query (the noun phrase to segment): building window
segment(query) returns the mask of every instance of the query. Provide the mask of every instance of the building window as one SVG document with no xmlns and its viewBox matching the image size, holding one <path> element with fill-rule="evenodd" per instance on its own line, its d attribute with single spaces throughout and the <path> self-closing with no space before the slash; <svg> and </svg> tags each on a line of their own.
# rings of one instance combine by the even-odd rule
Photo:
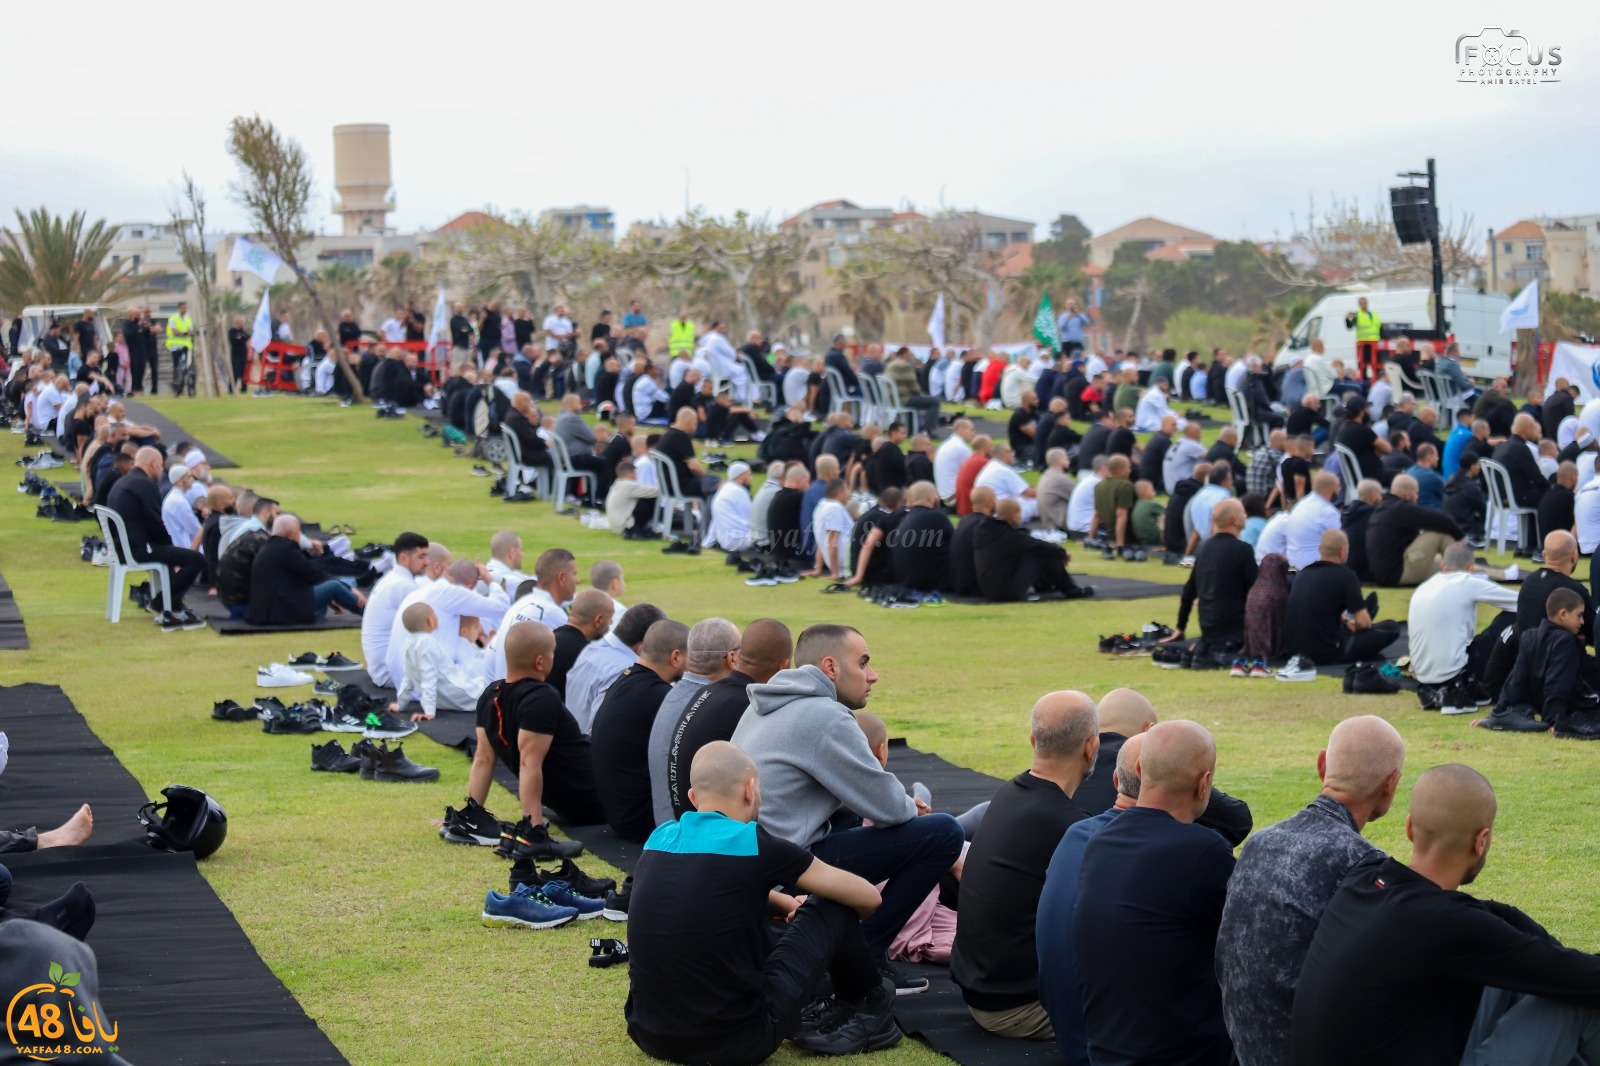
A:
<svg viewBox="0 0 1600 1066">
<path fill-rule="evenodd" d="M 141 262 L 141 255 L 134 255 L 131 257 L 132 267 L 132 273 L 139 273 Z"/>
<path fill-rule="evenodd" d="M 1534 243 L 1529 243 L 1525 245 L 1525 258 L 1529 261 L 1543 261 L 1543 248 L 1542 244 Z"/>
<path fill-rule="evenodd" d="M 1010 236 L 1011 243 L 1027 243 L 1029 239 L 1028 234 L 1024 231 L 1013 231 Z"/>
<path fill-rule="evenodd" d="M 1002 232 L 989 232 L 984 234 L 984 246 L 989 249 L 996 249 L 1003 248 L 1006 243 L 1006 234 Z"/>
<path fill-rule="evenodd" d="M 810 291 L 816 288 L 816 277 L 808 275 L 804 279 L 804 289 Z"/>
<path fill-rule="evenodd" d="M 827 265 L 831 268 L 836 268 L 842 265 L 844 258 L 844 249 L 837 247 L 828 248 L 826 255 Z"/>
<path fill-rule="evenodd" d="M 144 229 L 134 229 L 130 231 L 130 239 L 142 239 L 144 236 Z"/>
</svg>

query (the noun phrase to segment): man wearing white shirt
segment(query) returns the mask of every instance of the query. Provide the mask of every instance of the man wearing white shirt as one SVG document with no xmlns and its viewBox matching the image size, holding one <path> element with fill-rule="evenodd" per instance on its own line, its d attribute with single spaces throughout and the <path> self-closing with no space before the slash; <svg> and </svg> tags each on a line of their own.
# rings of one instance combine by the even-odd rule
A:
<svg viewBox="0 0 1600 1066">
<path fill-rule="evenodd" d="M 1478 604 L 1483 604 L 1514 613 L 1518 605 L 1517 593 L 1474 573 L 1474 550 L 1463 542 L 1456 542 L 1444 551 L 1440 571 L 1420 584 L 1412 594 L 1408 614 L 1409 652 L 1412 673 L 1419 685 L 1437 689 L 1458 678 L 1469 668 L 1470 648 L 1478 634 Z"/>
<path fill-rule="evenodd" d="M 666 617 L 665 612 L 651 604 L 638 604 L 628 610 L 610 632 L 585 646 L 576 659 L 566 678 L 566 701 L 568 709 L 584 733 L 588 733 L 595 713 L 611 685 L 622 672 L 637 661 L 639 648 L 650 625 Z"/>
<path fill-rule="evenodd" d="M 1264 526 L 1255 544 L 1255 557 L 1258 564 L 1262 562 L 1268 554 L 1276 553 L 1287 559 L 1288 555 L 1287 538 L 1288 525 L 1292 511 L 1280 510 Z"/>
<path fill-rule="evenodd" d="M 958 419 L 952 426 L 952 435 L 940 444 L 935 452 L 933 463 L 935 485 L 941 499 L 952 499 L 956 492 L 956 482 L 961 466 L 972 454 L 970 443 L 974 435 L 973 423 L 966 419 Z"/>
<path fill-rule="evenodd" d="M 690 370 L 699 370 L 703 381 L 711 377 L 711 365 L 706 357 L 705 349 L 696 349 L 693 353 L 684 351 L 673 357 L 667 367 L 667 389 L 676 389 Z"/>
<path fill-rule="evenodd" d="M 625 576 L 622 566 L 613 560 L 601 559 L 592 564 L 589 571 L 590 587 L 605 593 L 612 600 L 613 612 L 608 628 L 614 628 L 621 620 L 629 608 L 622 601 L 620 597 L 626 594 L 627 589 Z"/>
<path fill-rule="evenodd" d="M 400 319 L 402 312 L 397 310 L 380 324 L 379 330 L 385 341 L 391 343 L 397 343 L 405 341 L 405 331 Z"/>
<path fill-rule="evenodd" d="M 1108 365 L 1099 352 L 1093 352 L 1086 358 L 1083 369 L 1085 380 L 1092 382 L 1097 375 L 1105 373 L 1108 369 Z"/>
<path fill-rule="evenodd" d="M 330 353 L 317 363 L 314 372 L 314 390 L 317 395 L 327 395 L 333 391 L 337 370 L 337 359 Z"/>
<path fill-rule="evenodd" d="M 542 553 L 535 564 L 536 585 L 526 594 L 511 604 L 501 617 L 483 664 L 485 685 L 504 677 L 506 666 L 504 638 L 514 624 L 525 621 L 539 621 L 553 631 L 566 623 L 568 615 L 561 605 L 570 602 L 576 593 L 577 570 L 574 555 L 565 549 L 553 548 Z"/>
<path fill-rule="evenodd" d="M 66 393 L 69 387 L 69 380 L 63 373 L 51 378 L 47 378 L 36 394 L 33 409 L 33 426 L 39 433 L 50 433 L 54 431 L 56 420 L 65 401 Z"/>
<path fill-rule="evenodd" d="M 543 320 L 544 347 L 547 352 L 560 350 L 564 344 L 574 336 L 574 324 L 567 315 L 565 306 L 558 304 L 550 315 Z"/>
<path fill-rule="evenodd" d="M 652 421 L 661 422 L 667 418 L 670 395 L 660 387 L 653 373 L 649 372 L 637 376 L 632 387 L 633 410 L 639 422 Z"/>
<path fill-rule="evenodd" d="M 1154 432 L 1162 429 L 1162 420 L 1172 414 L 1169 406 L 1168 391 L 1171 383 L 1166 379 L 1159 379 L 1153 387 L 1147 389 L 1140 398 L 1136 410 L 1134 429 L 1139 432 Z M 1174 415 L 1177 429 L 1181 429 L 1188 423 Z"/>
<path fill-rule="evenodd" d="M 1034 521 L 1038 516 L 1038 506 L 1035 489 L 1012 467 L 1015 456 L 1009 445 L 1002 443 L 994 446 L 990 460 L 980 471 L 974 482 L 974 487 L 985 486 L 993 490 L 997 500 L 1009 498 L 1017 500 L 1021 507 L 1023 523 Z"/>
<path fill-rule="evenodd" d="M 405 609 L 415 603 L 426 603 L 433 609 L 439 621 L 434 637 L 456 665 L 481 672 L 484 655 L 475 643 L 462 636 L 462 619 L 476 619 L 485 634 L 502 613 L 491 598 L 478 593 L 474 588 L 484 574 L 481 568 L 466 559 L 450 563 L 441 580 L 420 582 L 402 601 L 391 627 L 386 654 L 386 667 L 392 683 L 398 684 L 404 676 L 404 651 L 409 635 L 402 622 Z"/>
<path fill-rule="evenodd" d="M 1217 359 L 1225 361 L 1226 371 L 1224 378 L 1225 389 L 1237 392 L 1244 391 L 1245 380 L 1249 370 L 1246 360 L 1242 358 L 1232 358 L 1223 353 L 1219 353 Z"/>
<path fill-rule="evenodd" d="M 524 558 L 522 537 L 511 531 L 501 531 L 492 536 L 490 544 L 491 557 L 485 567 L 493 584 L 503 589 L 508 596 L 515 598 L 519 587 L 523 581 L 530 580 L 531 576 L 520 570 Z"/>
<path fill-rule="evenodd" d="M 1384 408 L 1394 403 L 1393 389 L 1386 376 L 1379 376 L 1368 391 L 1367 402 L 1369 416 L 1374 424 L 1384 420 Z"/>
<path fill-rule="evenodd" d="M 1108 456 L 1102 454 L 1093 457 L 1090 472 L 1081 474 L 1069 498 L 1067 510 L 1067 532 L 1087 534 L 1096 516 L 1095 497 L 1095 488 L 1105 477 Z"/>
<path fill-rule="evenodd" d="M 1213 512 L 1217 504 L 1233 497 L 1231 465 L 1225 462 L 1217 462 L 1211 468 L 1207 478 L 1207 484 L 1196 492 L 1185 510 L 1185 524 L 1190 533 L 1186 554 L 1193 555 L 1198 551 L 1200 545 L 1212 536 L 1213 524 Z"/>
<path fill-rule="evenodd" d="M 417 587 L 419 575 L 427 569 L 429 562 L 429 545 L 427 539 L 415 533 L 405 532 L 397 536 L 392 549 L 395 559 L 394 566 L 373 586 L 362 616 L 361 640 L 364 660 L 369 675 L 376 684 L 387 687 L 396 682 L 389 677 L 387 666 L 389 639 L 401 603 Z"/>
<path fill-rule="evenodd" d="M 752 545 L 752 501 L 750 486 L 753 479 L 749 466 L 743 462 L 735 462 L 728 468 L 728 478 L 718 490 L 711 503 L 711 518 L 704 540 L 706 546 L 730 552 L 747 550 Z"/>
<path fill-rule="evenodd" d="M 1311 490 L 1292 510 L 1286 529 L 1287 558 L 1290 566 L 1297 570 L 1317 562 L 1320 557 L 1320 544 L 1323 533 L 1341 528 L 1342 518 L 1340 511 L 1332 502 L 1339 489 L 1339 477 L 1328 471 L 1320 471 L 1313 476 Z"/>
<path fill-rule="evenodd" d="M 715 377 L 727 380 L 731 386 L 731 391 L 735 404 L 747 406 L 754 400 L 748 373 L 725 334 L 725 325 L 720 321 L 714 321 L 708 333 L 700 338 L 715 371 Z"/>
<path fill-rule="evenodd" d="M 783 400 L 786 407 L 804 405 L 809 391 L 810 372 L 802 358 L 796 355 L 790 355 L 787 369 L 783 372 L 782 385 Z"/>
<path fill-rule="evenodd" d="M 66 440 L 67 434 L 67 427 L 81 399 L 87 398 L 88 389 L 87 385 L 80 384 L 66 391 L 55 420 L 54 429 L 56 437 L 64 443 L 71 444 Z"/>
<path fill-rule="evenodd" d="M 1575 498 L 1576 531 L 1580 553 L 1584 555 L 1592 555 L 1600 546 L 1600 480 L 1591 476 L 1591 480 L 1578 491 Z M 1595 566 L 1591 559 L 1591 567 Z"/>
<path fill-rule="evenodd" d="M 179 463 L 170 468 L 168 476 L 172 486 L 163 500 L 162 507 L 163 522 L 174 545 L 181 548 L 198 548 L 201 525 L 185 493 L 194 480 L 187 467 Z"/>
</svg>

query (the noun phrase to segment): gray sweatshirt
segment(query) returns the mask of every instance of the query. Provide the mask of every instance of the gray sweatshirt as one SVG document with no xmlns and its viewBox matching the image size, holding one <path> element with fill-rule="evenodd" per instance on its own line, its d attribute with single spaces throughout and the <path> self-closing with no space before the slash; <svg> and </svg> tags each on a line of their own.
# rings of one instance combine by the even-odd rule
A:
<svg viewBox="0 0 1600 1066">
<path fill-rule="evenodd" d="M 731 741 L 750 755 L 758 767 L 761 790 L 760 825 L 773 835 L 808 848 L 826 835 L 828 819 L 843 808 L 886 828 L 901 824 L 916 816 L 915 804 L 897 778 L 879 765 L 851 712 L 837 701 L 835 686 L 818 667 L 808 665 L 778 672 L 767 684 L 750 686 L 751 708 L 742 718 Z"/>
</svg>

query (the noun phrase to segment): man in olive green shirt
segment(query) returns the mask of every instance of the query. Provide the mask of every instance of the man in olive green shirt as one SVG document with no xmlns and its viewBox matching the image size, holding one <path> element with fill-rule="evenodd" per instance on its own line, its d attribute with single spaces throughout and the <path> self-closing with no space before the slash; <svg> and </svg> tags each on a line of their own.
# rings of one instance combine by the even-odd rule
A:
<svg viewBox="0 0 1600 1066">
<path fill-rule="evenodd" d="M 1137 410 L 1141 392 L 1138 382 L 1138 368 L 1131 362 L 1125 362 L 1120 373 L 1120 382 L 1115 389 L 1113 407 L 1117 410 Z"/>
<path fill-rule="evenodd" d="M 1136 502 L 1131 513 L 1131 526 L 1134 543 L 1141 545 L 1154 545 L 1163 543 L 1162 526 L 1165 508 L 1155 497 L 1154 485 L 1146 479 L 1135 483 Z"/>
<path fill-rule="evenodd" d="M 1106 476 L 1094 489 L 1095 516 L 1091 523 L 1089 534 L 1091 539 L 1101 530 L 1108 545 L 1107 553 L 1121 550 L 1129 545 L 1130 517 L 1135 501 L 1135 489 L 1129 478 L 1130 462 L 1127 456 L 1115 453 L 1107 461 Z"/>
</svg>

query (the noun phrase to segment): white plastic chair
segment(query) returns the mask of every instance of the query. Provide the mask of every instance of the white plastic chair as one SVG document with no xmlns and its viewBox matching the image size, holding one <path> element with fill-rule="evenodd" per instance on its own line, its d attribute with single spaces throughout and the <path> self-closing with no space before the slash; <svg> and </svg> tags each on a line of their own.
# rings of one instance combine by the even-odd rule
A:
<svg viewBox="0 0 1600 1066">
<path fill-rule="evenodd" d="M 1538 509 L 1517 505 L 1509 470 L 1502 463 L 1488 459 L 1480 459 L 1480 468 L 1488 489 L 1487 498 L 1486 526 L 1489 537 L 1497 542 L 1497 550 L 1504 551 L 1506 539 L 1506 519 L 1515 519 L 1518 525 L 1518 544 L 1522 543 L 1523 522 L 1530 519 L 1536 520 Z"/>
<path fill-rule="evenodd" d="M 103 505 L 95 505 L 93 510 L 99 522 L 102 533 L 110 557 L 106 617 L 112 623 L 120 623 L 125 577 L 140 572 L 152 572 L 159 585 L 162 605 L 170 608 L 172 601 L 170 587 L 170 573 L 167 565 L 157 562 L 138 562 L 134 560 L 123 519 L 117 512 Z"/>
<path fill-rule="evenodd" d="M 756 364 L 752 358 L 741 352 L 739 358 L 745 369 L 749 380 L 756 389 L 757 399 L 772 409 L 776 408 L 778 396 L 776 382 L 763 380 L 757 371 Z"/>
<path fill-rule="evenodd" d="M 565 511 L 567 498 L 567 484 L 574 482 L 580 482 L 594 477 L 589 472 L 574 468 L 571 463 L 570 454 L 564 442 L 558 437 L 552 436 L 548 442 L 553 468 L 551 497 L 555 511 L 559 513 Z"/>
<path fill-rule="evenodd" d="M 1342 483 L 1342 498 L 1345 509 L 1349 509 L 1356 501 L 1356 487 L 1363 476 L 1358 458 L 1350 448 L 1342 444 L 1334 443 L 1334 452 L 1339 468 L 1338 472 Z"/>
<path fill-rule="evenodd" d="M 1232 417 L 1232 423 L 1239 437 L 1238 450 L 1248 451 L 1266 445 L 1265 427 L 1251 419 L 1247 399 L 1240 391 L 1226 388 L 1226 396 Z"/>
<path fill-rule="evenodd" d="M 863 425 L 870 422 L 885 426 L 888 420 L 884 417 L 885 399 L 878 377 L 861 374 L 858 379 L 862 394 L 862 412 L 860 421 Z"/>
<path fill-rule="evenodd" d="M 830 408 L 829 413 L 836 414 L 844 411 L 848 407 L 853 407 L 855 420 L 860 425 L 863 402 L 861 398 L 848 395 L 842 375 L 835 368 L 827 367 L 824 376 L 829 388 Z"/>
<path fill-rule="evenodd" d="M 882 425 L 885 430 L 896 420 L 903 420 L 913 433 L 919 431 L 916 411 L 905 403 L 896 382 L 885 374 L 872 379 L 879 396 Z"/>
<path fill-rule="evenodd" d="M 699 544 L 703 533 L 703 500 L 698 497 L 689 497 L 684 494 L 678 478 L 677 468 L 673 460 L 657 450 L 652 449 L 647 452 L 655 473 L 658 490 L 655 518 L 655 524 L 662 533 L 670 535 L 674 514 L 681 512 L 684 516 L 685 533 L 690 535 L 691 544 Z"/>
<path fill-rule="evenodd" d="M 549 482 L 550 471 L 540 467 L 530 468 L 523 463 L 519 439 L 513 431 L 502 427 L 501 434 L 507 453 L 505 482 L 503 497 L 511 501 L 522 487 L 522 473 L 531 468 L 535 473 L 533 487 L 536 495 L 548 497 L 551 493 Z"/>
</svg>

